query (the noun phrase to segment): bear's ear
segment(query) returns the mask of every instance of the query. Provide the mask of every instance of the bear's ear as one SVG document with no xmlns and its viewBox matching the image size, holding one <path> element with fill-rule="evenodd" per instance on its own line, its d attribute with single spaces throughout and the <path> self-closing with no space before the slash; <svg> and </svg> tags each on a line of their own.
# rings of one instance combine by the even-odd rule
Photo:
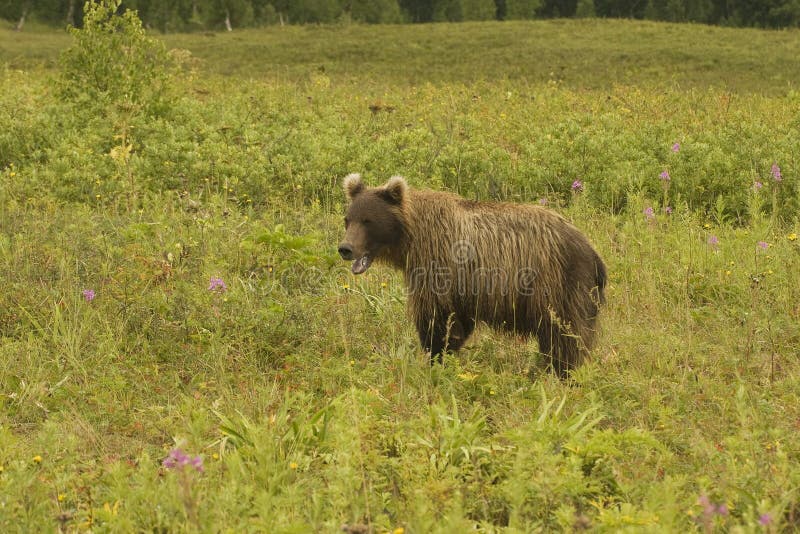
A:
<svg viewBox="0 0 800 534">
<path fill-rule="evenodd" d="M 343 181 L 343 185 L 347 198 L 351 200 L 363 191 L 365 186 L 361 180 L 361 175 L 357 173 L 352 173 L 345 177 Z"/>
<path fill-rule="evenodd" d="M 394 176 L 388 181 L 382 189 L 381 196 L 387 201 L 394 204 L 401 204 L 405 198 L 408 187 L 404 178 L 399 176 Z"/>
</svg>

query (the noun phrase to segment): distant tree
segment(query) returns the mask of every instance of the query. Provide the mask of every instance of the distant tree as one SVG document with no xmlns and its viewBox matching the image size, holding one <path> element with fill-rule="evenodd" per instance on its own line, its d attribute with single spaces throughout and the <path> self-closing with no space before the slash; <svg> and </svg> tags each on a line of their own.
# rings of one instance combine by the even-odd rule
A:
<svg viewBox="0 0 800 534">
<path fill-rule="evenodd" d="M 288 2 L 288 14 L 290 22 L 302 24 L 309 23 L 328 23 L 336 21 L 343 12 L 342 2 L 339 0 L 292 0 Z"/>
<path fill-rule="evenodd" d="M 397 0 L 346 0 L 343 7 L 344 11 L 348 12 L 353 20 L 361 22 L 372 23 L 399 23 L 403 21 L 403 16 Z"/>
<path fill-rule="evenodd" d="M 645 17 L 651 19 L 662 20 L 674 22 L 684 22 L 688 21 L 699 22 L 709 22 L 713 8 L 711 0 L 650 0 L 647 8 L 645 12 Z"/>
<path fill-rule="evenodd" d="M 471 21 L 492 20 L 496 19 L 496 15 L 497 7 L 494 0 L 460 0 L 462 16 L 462 20 L 467 21 Z"/>
<path fill-rule="evenodd" d="M 75 20 L 80 18 L 82 12 L 75 0 L 0 0 L 0 18 L 12 21 L 16 30 L 22 31 L 27 21 L 32 19 L 55 26 L 63 26 L 67 24 L 74 24 Z"/>
<path fill-rule="evenodd" d="M 575 17 L 580 18 L 586 18 L 595 17 L 596 15 L 594 3 L 594 0 L 578 0 L 577 4 L 576 9 Z"/>
<path fill-rule="evenodd" d="M 148 28 L 155 28 L 163 32 L 180 31 L 185 29 L 193 15 L 194 8 L 196 4 L 195 0 L 172 0 L 168 1 L 152 0 L 126 0 L 122 5 L 123 9 L 130 9 L 136 11 L 144 26 Z"/>
<path fill-rule="evenodd" d="M 281 15 L 274 4 L 276 3 L 269 0 L 250 0 L 253 10 L 253 23 L 258 26 L 275 24 L 281 21 Z"/>
<path fill-rule="evenodd" d="M 235 27 L 244 27 L 252 25 L 254 18 L 253 8 L 251 3 L 247 0 L 204 0 L 197 2 L 196 6 L 201 17 L 206 24 L 211 27 L 225 27 L 226 30 L 231 31 Z"/>
<path fill-rule="evenodd" d="M 505 0 L 506 8 L 505 19 L 509 20 L 518 19 L 531 19 L 536 18 L 536 13 L 543 5 L 542 0 Z"/>
<path fill-rule="evenodd" d="M 780 27 L 800 27 L 800 0 L 787 0 L 781 5 L 770 8 L 768 15 L 771 24 Z"/>
<path fill-rule="evenodd" d="M 542 7 L 538 10 L 537 15 L 543 17 L 549 18 L 570 17 L 575 16 L 578 4 L 578 0 L 544 0 Z"/>
<path fill-rule="evenodd" d="M 409 19 L 413 22 L 430 22 L 433 20 L 434 2 L 431 0 L 399 0 L 400 7 L 407 13 Z"/>
<path fill-rule="evenodd" d="M 648 5 L 648 0 L 594 0 L 596 15 L 600 17 L 627 18 L 644 18 Z"/>
</svg>

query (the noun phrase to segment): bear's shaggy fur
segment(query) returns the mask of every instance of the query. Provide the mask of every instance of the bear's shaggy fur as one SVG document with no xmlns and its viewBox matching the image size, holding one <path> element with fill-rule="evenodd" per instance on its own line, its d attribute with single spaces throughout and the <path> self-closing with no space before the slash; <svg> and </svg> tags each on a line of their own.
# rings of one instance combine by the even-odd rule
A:
<svg viewBox="0 0 800 534">
<path fill-rule="evenodd" d="M 472 333 L 477 322 L 482 321 L 500 330 L 536 337 L 541 352 L 550 355 L 553 371 L 563 377 L 580 362 L 593 344 L 597 317 L 606 281 L 606 269 L 602 260 L 584 235 L 559 214 L 535 205 L 470 201 L 450 193 L 410 189 L 403 178 L 393 177 L 383 187 L 367 188 L 356 173 L 345 178 L 344 189 L 350 202 L 345 219 L 346 234 L 338 250 L 343 258 L 353 260 L 352 271 L 356 274 L 364 273 L 376 258 L 402 270 L 409 293 L 408 307 L 423 347 L 431 353 L 431 361 L 441 360 L 443 350 L 458 350 Z"/>
</svg>

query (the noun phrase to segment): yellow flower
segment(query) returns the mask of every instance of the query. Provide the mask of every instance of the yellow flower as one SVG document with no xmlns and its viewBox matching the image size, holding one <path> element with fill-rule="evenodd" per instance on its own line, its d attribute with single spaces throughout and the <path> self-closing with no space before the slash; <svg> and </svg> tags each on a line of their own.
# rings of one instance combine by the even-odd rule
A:
<svg viewBox="0 0 800 534">
<path fill-rule="evenodd" d="M 14 177 L 16 176 L 16 173 L 12 171 L 9 176 L 13 178 Z"/>
<path fill-rule="evenodd" d="M 343 284 L 342 288 L 346 290 L 350 288 L 349 284 L 345 283 L 346 284 Z"/>
<path fill-rule="evenodd" d="M 712 226 L 708 223 L 705 223 L 703 226 L 704 229 L 710 229 L 711 227 Z"/>
<path fill-rule="evenodd" d="M 65 495 L 60 493 L 59 493 L 57 497 L 57 499 L 59 502 L 63 502 L 65 498 Z"/>
<path fill-rule="evenodd" d="M 787 238 L 789 241 L 793 241 L 797 240 L 797 233 L 791 232 L 793 233 L 788 234 Z"/>
<path fill-rule="evenodd" d="M 298 464 L 295 462 L 290 462 L 289 467 L 291 468 L 289 469 L 296 470 L 298 468 Z"/>
<path fill-rule="evenodd" d="M 33 462 L 38 464 L 42 462 L 42 460 L 43 460 L 41 455 L 35 455 L 32 459 Z"/>
<path fill-rule="evenodd" d="M 731 274 L 731 270 L 726 270 L 725 274 L 727 275 L 725 276 L 730 276 Z"/>
<path fill-rule="evenodd" d="M 218 453 L 213 453 L 212 455 L 212 459 L 215 460 L 219 460 L 220 457 Z"/>
<path fill-rule="evenodd" d="M 1 474 L 4 470 L 4 468 L 1 464 L 0 466 L 0 472 Z"/>
<path fill-rule="evenodd" d="M 396 527 L 398 528 L 394 529 L 393 534 L 404 534 L 404 528 L 402 527 Z"/>
<path fill-rule="evenodd" d="M 388 285 L 385 281 L 383 282 L 381 282 L 381 288 L 386 288 Z"/>
</svg>

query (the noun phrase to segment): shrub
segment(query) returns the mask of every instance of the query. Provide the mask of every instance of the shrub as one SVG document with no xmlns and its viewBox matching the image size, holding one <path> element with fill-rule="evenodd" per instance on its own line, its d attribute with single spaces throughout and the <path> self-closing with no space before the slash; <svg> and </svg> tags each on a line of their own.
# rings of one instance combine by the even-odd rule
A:
<svg viewBox="0 0 800 534">
<path fill-rule="evenodd" d="M 75 42 L 61 57 L 61 72 L 60 89 L 63 97 L 73 102 L 100 105 L 114 104 L 125 109 L 135 110 L 146 109 L 151 111 L 165 105 L 165 94 L 170 76 L 170 58 L 163 43 L 147 36 L 135 11 L 126 10 L 122 15 L 117 15 L 122 0 L 100 0 L 86 3 L 83 28 L 69 28 Z"/>
</svg>

